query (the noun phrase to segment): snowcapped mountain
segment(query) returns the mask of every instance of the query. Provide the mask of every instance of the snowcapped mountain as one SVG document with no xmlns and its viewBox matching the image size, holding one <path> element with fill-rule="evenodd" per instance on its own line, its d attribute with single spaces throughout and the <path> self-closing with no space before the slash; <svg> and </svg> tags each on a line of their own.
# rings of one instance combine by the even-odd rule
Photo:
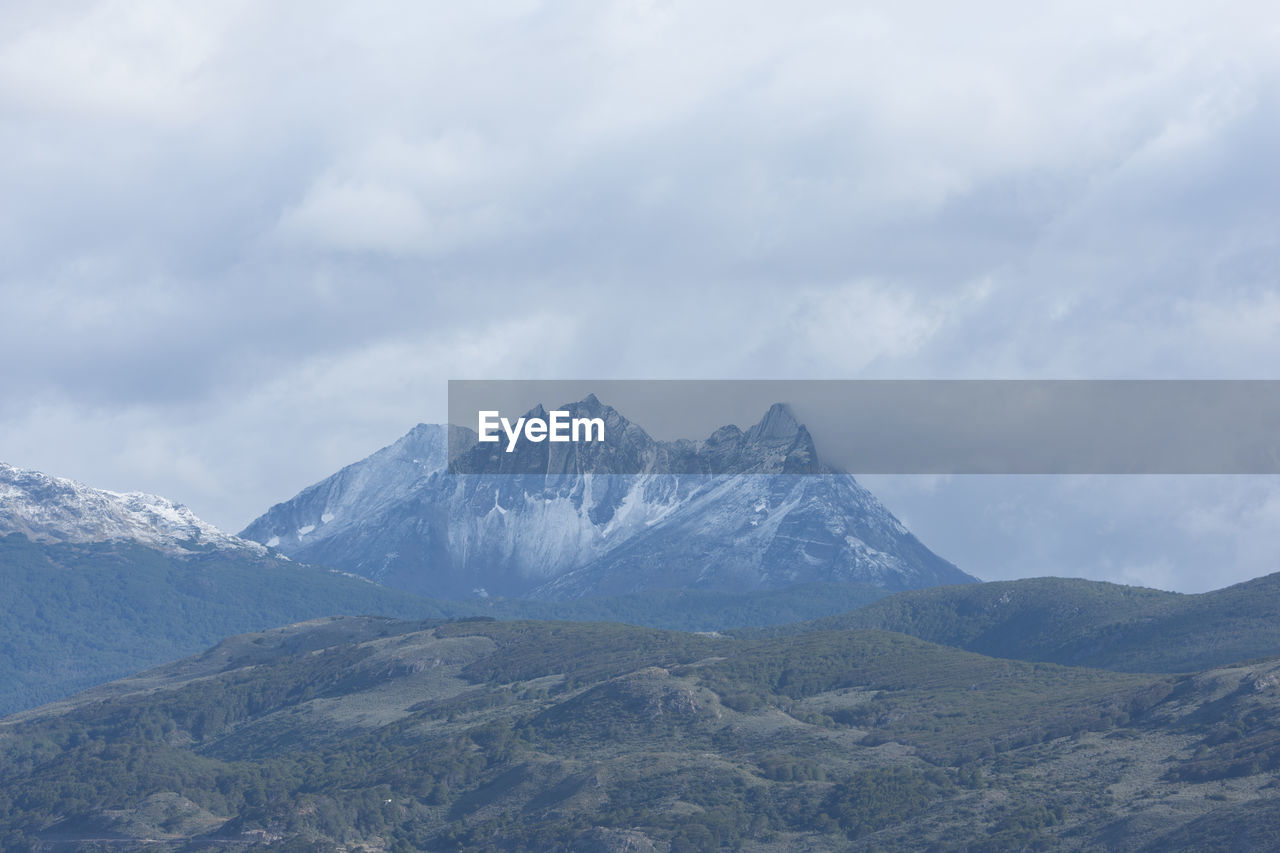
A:
<svg viewBox="0 0 1280 853">
<path fill-rule="evenodd" d="M 525 442 L 508 454 L 493 444 L 468 443 L 455 458 L 455 469 L 476 472 L 457 476 L 446 471 L 447 443 L 460 437 L 441 426 L 420 425 L 400 440 L 269 510 L 240 534 L 301 560 L 344 568 L 392 587 L 441 598 L 499 595 L 558 600 L 660 589 L 759 590 L 817 581 L 854 581 L 896 590 L 975 581 L 927 549 L 852 477 L 822 465 L 811 437 L 785 405 L 776 405 L 750 430 L 724 426 L 702 441 L 658 442 L 612 408 L 591 397 L 561 407 L 574 416 L 603 417 L 609 441 L 591 446 Z M 530 416 L 546 415 L 540 406 Z"/>
<path fill-rule="evenodd" d="M 199 518 L 187 507 L 159 496 L 137 492 L 119 493 L 91 488 L 68 479 L 51 476 L 37 471 L 16 468 L 0 462 L 0 536 L 19 533 L 34 542 L 57 543 L 136 542 L 168 554 L 180 554 L 219 550 L 266 556 L 269 550 L 261 544 L 229 535 Z"/>
<path fill-rule="evenodd" d="M 444 426 L 420 424 L 395 443 L 376 452 L 365 459 L 345 467 L 332 476 L 304 490 L 290 501 L 275 506 L 248 526 L 240 535 L 291 555 L 307 551 L 316 543 L 325 542 L 340 548 L 342 542 L 366 537 L 375 532 L 368 529 L 375 520 L 395 513 L 397 508 L 414 502 L 414 496 L 423 492 L 431 476 L 445 469 L 447 462 L 447 431 Z M 343 565 L 346 559 L 328 560 L 329 565 Z"/>
</svg>

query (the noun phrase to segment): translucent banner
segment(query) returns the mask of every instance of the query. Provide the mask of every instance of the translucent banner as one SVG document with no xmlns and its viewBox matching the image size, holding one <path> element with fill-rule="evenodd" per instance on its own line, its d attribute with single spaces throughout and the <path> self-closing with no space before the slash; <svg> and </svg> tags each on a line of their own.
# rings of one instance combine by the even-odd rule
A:
<svg viewBox="0 0 1280 853">
<path fill-rule="evenodd" d="M 454 380 L 449 382 L 450 469 L 457 474 L 821 473 L 833 471 L 874 474 L 1280 474 L 1280 380 Z"/>
</svg>

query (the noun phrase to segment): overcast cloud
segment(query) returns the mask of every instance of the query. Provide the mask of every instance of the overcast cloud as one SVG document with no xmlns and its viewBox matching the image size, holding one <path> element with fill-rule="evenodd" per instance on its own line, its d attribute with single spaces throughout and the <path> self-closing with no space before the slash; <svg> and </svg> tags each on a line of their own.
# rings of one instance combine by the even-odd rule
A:
<svg viewBox="0 0 1280 853">
<path fill-rule="evenodd" d="M 696 3 L 129 2 L 0 4 L 0 360 L 0 459 L 110 488 L 163 492 L 228 530 L 424 421 L 443 421 L 448 377 L 787 378 L 1275 378 L 1280 358 L 1280 17 L 1270 3 L 882 3 Z M 1272 570 L 1280 501 L 1270 480 L 1182 487 L 1055 485 L 1038 522 L 981 542 L 958 509 L 985 487 L 921 481 L 879 484 L 927 542 L 982 578 L 1057 571 L 1191 590 Z M 1081 530 L 1082 542 L 1047 554 L 1033 571 L 998 566 L 1049 530 Z M 1120 528 L 1101 551 L 1084 535 L 1095 515 Z"/>
</svg>

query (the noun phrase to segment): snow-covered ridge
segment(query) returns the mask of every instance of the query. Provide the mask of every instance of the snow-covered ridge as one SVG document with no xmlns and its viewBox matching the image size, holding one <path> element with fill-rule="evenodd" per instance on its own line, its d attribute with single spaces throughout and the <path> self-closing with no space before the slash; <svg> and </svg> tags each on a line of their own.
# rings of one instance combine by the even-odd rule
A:
<svg viewBox="0 0 1280 853">
<path fill-rule="evenodd" d="M 66 478 L 55 477 L 38 471 L 16 468 L 0 461 L 0 535 L 20 533 L 33 541 L 73 543 L 132 541 L 172 554 L 192 553 L 211 549 L 230 550 L 262 556 L 270 553 L 263 545 L 228 534 L 198 517 L 187 507 L 160 496 L 138 492 L 118 493 L 89 487 Z"/>
<path fill-rule="evenodd" d="M 605 420 L 611 442 L 575 456 L 550 452 L 546 445 L 526 445 L 507 455 L 472 440 L 458 444 L 460 474 L 450 473 L 447 451 L 454 438 L 446 426 L 420 424 L 399 440 L 272 507 L 240 533 L 301 561 L 343 569 L 395 588 L 444 599 L 489 595 L 558 599 L 625 594 L 648 589 L 770 590 L 809 582 L 859 582 L 899 589 L 975 580 L 925 547 L 852 476 L 823 465 L 809 433 L 785 404 L 774 405 L 754 427 L 723 426 L 701 441 L 660 442 L 593 396 L 557 408 Z"/>
</svg>

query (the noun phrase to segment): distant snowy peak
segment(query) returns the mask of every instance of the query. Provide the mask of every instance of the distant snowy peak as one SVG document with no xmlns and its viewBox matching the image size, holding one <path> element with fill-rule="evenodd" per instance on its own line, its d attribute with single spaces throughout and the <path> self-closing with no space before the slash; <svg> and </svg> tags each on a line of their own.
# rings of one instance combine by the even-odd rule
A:
<svg viewBox="0 0 1280 853">
<path fill-rule="evenodd" d="M 163 497 L 139 492 L 119 493 L 92 488 L 68 479 L 53 476 L 37 471 L 17 468 L 0 462 L 0 536 L 19 533 L 36 542 L 55 543 L 77 543 L 132 541 L 169 553 L 179 554 L 213 550 L 231 550 L 265 557 L 269 550 L 261 544 L 227 534 L 195 515 L 189 508 Z"/>
<path fill-rule="evenodd" d="M 271 508 L 240 534 L 305 562 L 337 567 L 405 591 L 446 598 L 492 595 L 561 599 L 624 594 L 649 589 L 753 590 L 816 582 L 851 581 L 898 589 L 975 581 L 927 548 L 850 475 L 822 464 L 811 435 L 785 404 L 776 404 L 751 427 L 722 426 L 704 440 L 659 441 L 593 396 L 557 407 L 575 417 L 602 418 L 608 441 L 577 444 L 523 441 L 510 452 L 494 443 L 478 443 L 476 433 L 421 425 L 396 442 Z M 546 416 L 541 405 L 527 416 Z"/>
</svg>

